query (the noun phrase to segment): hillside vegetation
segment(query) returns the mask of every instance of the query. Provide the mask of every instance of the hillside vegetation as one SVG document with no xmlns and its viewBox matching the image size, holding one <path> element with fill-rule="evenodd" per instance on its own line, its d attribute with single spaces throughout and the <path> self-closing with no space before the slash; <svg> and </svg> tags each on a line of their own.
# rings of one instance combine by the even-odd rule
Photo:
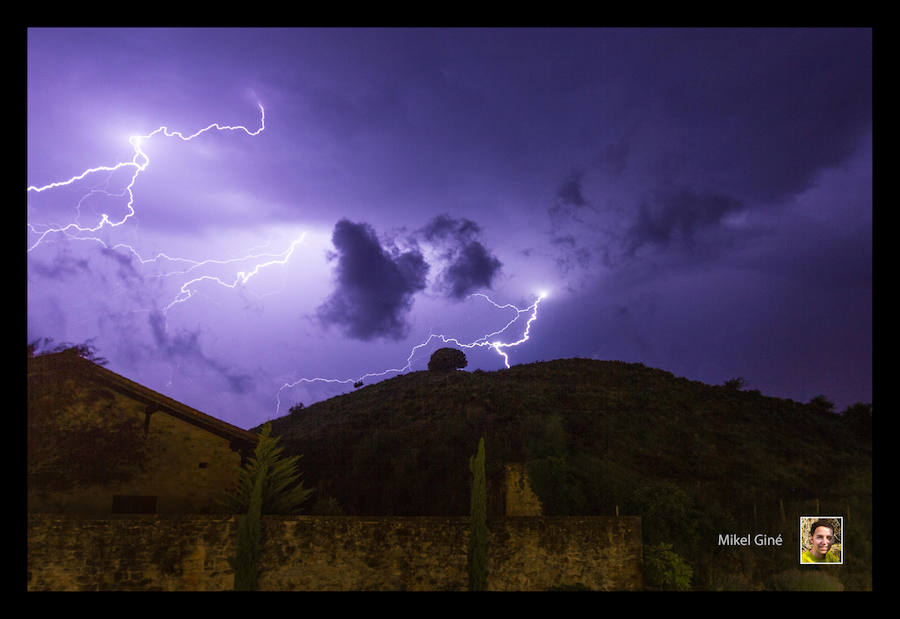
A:
<svg viewBox="0 0 900 619">
<path fill-rule="evenodd" d="M 855 424 L 815 402 L 804 404 L 730 386 L 711 386 L 639 364 L 570 358 L 517 366 L 499 371 L 414 372 L 363 387 L 351 393 L 301 408 L 272 422 L 272 435 L 281 435 L 286 455 L 303 454 L 300 464 L 307 486 L 315 487 L 318 506 L 358 515 L 468 515 L 470 480 L 467 461 L 484 435 L 489 489 L 498 488 L 505 462 L 524 462 L 546 515 L 640 515 L 645 547 L 667 543 L 692 566 L 694 589 L 775 588 L 784 571 L 797 566 L 798 516 L 817 513 L 844 516 L 848 553 L 844 564 L 829 571 L 848 589 L 871 588 L 871 437 Z M 781 536 L 782 546 L 736 548 L 718 544 L 720 534 Z M 489 518 L 503 514 L 495 491 L 489 498 Z"/>
</svg>

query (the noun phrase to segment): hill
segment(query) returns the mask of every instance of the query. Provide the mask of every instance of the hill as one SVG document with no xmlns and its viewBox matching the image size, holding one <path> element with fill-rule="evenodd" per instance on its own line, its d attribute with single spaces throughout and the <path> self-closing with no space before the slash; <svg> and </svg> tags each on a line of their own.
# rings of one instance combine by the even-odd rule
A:
<svg viewBox="0 0 900 619">
<path fill-rule="evenodd" d="M 481 436 L 485 437 L 489 483 L 500 478 L 505 462 L 524 462 L 546 515 L 636 514 L 642 516 L 645 547 L 667 542 L 694 567 L 695 581 L 701 588 L 760 587 L 778 571 L 797 565 L 798 516 L 817 513 L 845 516 L 845 528 L 855 551 L 837 571 L 847 589 L 871 586 L 871 437 L 847 419 L 814 402 L 805 404 L 726 386 L 712 386 L 634 363 L 569 359 L 521 365 L 493 372 L 412 372 L 309 406 L 272 422 L 274 435 L 280 435 L 287 455 L 300 454 L 306 485 L 317 488 L 320 508 L 330 496 L 349 515 L 468 515 L 470 477 L 467 462 Z M 781 535 L 780 547 L 734 548 L 718 544 L 720 534 Z"/>
</svg>

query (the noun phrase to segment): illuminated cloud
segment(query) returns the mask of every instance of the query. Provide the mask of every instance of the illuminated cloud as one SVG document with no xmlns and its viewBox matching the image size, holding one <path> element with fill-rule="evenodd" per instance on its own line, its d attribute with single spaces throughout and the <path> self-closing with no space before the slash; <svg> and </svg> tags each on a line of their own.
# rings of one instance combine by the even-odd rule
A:
<svg viewBox="0 0 900 619">
<path fill-rule="evenodd" d="M 494 369 L 507 351 L 510 364 L 589 355 L 644 363 L 709 383 L 743 375 L 765 393 L 805 400 L 823 392 L 842 405 L 871 398 L 872 32 L 866 29 L 127 29 L 31 28 L 28 33 L 28 337 L 80 342 L 94 338 L 111 369 L 241 427 L 253 427 L 273 413 L 278 386 L 311 377 L 354 377 L 349 383 L 298 382 L 296 394 L 307 405 L 363 379 L 367 384 L 410 367 L 408 354 L 432 332 L 473 346 L 469 368 Z M 553 286 L 525 345 L 492 349 L 494 337 L 512 345 L 524 334 L 531 295 L 541 286 Z M 436 336 L 411 357 L 414 369 L 438 342 Z M 637 300 L 645 295 L 657 300 L 655 314 Z"/>
<path fill-rule="evenodd" d="M 29 261 L 28 266 L 29 272 L 44 278 L 56 280 L 65 280 L 79 273 L 90 273 L 90 267 L 87 260 L 80 258 L 75 258 L 65 252 L 60 252 L 51 258 L 50 262 L 45 262 L 34 258 Z"/>
<path fill-rule="evenodd" d="M 199 339 L 201 334 L 195 331 L 191 332 L 183 331 L 173 335 L 168 332 L 164 315 L 159 312 L 151 312 L 148 317 L 155 347 L 154 352 L 171 361 L 181 364 L 190 364 L 195 371 L 209 370 L 213 375 L 221 378 L 232 392 L 240 394 L 247 393 L 253 389 L 253 379 L 250 375 L 238 372 L 224 362 L 207 356 L 203 351 Z"/>
</svg>

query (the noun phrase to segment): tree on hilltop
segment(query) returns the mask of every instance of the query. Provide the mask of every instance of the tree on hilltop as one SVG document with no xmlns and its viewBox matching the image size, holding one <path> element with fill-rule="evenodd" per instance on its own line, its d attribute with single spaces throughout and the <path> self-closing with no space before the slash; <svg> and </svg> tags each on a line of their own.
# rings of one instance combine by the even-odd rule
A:
<svg viewBox="0 0 900 619">
<path fill-rule="evenodd" d="M 724 384 L 725 387 L 730 389 L 739 390 L 743 389 L 746 385 L 746 381 L 741 377 L 736 377 L 729 380 L 726 380 Z"/>
<path fill-rule="evenodd" d="M 809 401 L 808 406 L 817 412 L 830 413 L 834 413 L 834 403 L 824 395 L 817 395 Z"/>
<path fill-rule="evenodd" d="M 428 370 L 441 372 L 454 370 L 458 368 L 463 368 L 467 366 L 467 360 L 463 352 L 455 348 L 444 347 L 435 351 L 430 358 L 428 365 Z"/>
</svg>

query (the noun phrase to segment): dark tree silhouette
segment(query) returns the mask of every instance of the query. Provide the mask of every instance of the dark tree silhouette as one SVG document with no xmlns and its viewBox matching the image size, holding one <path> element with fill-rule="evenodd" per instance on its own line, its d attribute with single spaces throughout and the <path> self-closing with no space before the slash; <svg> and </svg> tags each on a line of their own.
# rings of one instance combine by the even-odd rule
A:
<svg viewBox="0 0 900 619">
<path fill-rule="evenodd" d="M 746 381 L 741 377 L 736 377 L 729 380 L 726 380 L 724 384 L 725 387 L 730 389 L 739 390 L 743 389 L 746 385 Z"/>
<path fill-rule="evenodd" d="M 467 360 L 463 352 L 454 348 L 440 348 L 433 353 L 428 364 L 428 370 L 443 372 L 466 367 Z"/>
<path fill-rule="evenodd" d="M 301 402 L 296 404 L 289 409 L 290 417 L 295 420 L 299 419 L 302 414 L 304 407 L 303 403 Z"/>
<path fill-rule="evenodd" d="M 834 403 L 825 396 L 823 395 L 818 395 L 811 399 L 807 405 L 817 412 L 834 413 Z"/>
<path fill-rule="evenodd" d="M 859 402 L 849 407 L 842 412 L 842 417 L 846 424 L 863 437 L 871 438 L 872 432 L 872 418 L 873 406 L 869 403 Z"/>
<path fill-rule="evenodd" d="M 63 353 L 84 358 L 100 365 L 105 365 L 109 362 L 99 354 L 91 339 L 83 343 L 77 344 L 66 342 L 50 347 L 54 339 L 47 337 L 38 339 L 27 344 L 27 356 L 29 359 L 41 355 Z"/>
</svg>

